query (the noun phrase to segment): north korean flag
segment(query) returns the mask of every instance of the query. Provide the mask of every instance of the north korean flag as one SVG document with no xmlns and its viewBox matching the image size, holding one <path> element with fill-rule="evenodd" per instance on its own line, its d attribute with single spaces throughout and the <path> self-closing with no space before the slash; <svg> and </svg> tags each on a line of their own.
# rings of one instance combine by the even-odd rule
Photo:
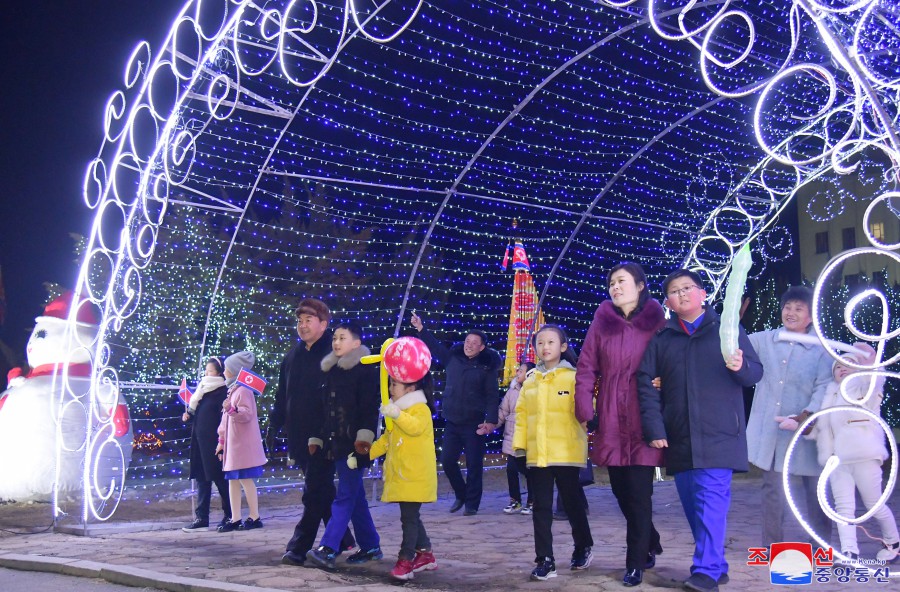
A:
<svg viewBox="0 0 900 592">
<path fill-rule="evenodd" d="M 236 382 L 243 385 L 260 394 L 262 393 L 267 383 L 264 379 L 249 370 L 242 368 L 237 377 Z"/>
<path fill-rule="evenodd" d="M 193 394 L 187 387 L 186 378 L 183 378 L 178 392 L 178 396 L 183 402 L 187 407 Z"/>
</svg>

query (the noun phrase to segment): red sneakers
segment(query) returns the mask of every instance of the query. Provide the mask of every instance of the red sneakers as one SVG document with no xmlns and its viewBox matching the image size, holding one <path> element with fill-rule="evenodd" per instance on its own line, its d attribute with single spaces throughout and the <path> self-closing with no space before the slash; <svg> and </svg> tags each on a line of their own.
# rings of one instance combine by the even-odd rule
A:
<svg viewBox="0 0 900 592">
<path fill-rule="evenodd" d="M 432 551 L 417 551 L 412 563 L 412 568 L 414 572 L 419 572 L 427 570 L 434 570 L 438 568 L 438 565 Z"/>
<path fill-rule="evenodd" d="M 400 580 L 410 580 L 414 578 L 413 562 L 409 560 L 400 558 L 390 572 L 391 577 Z"/>
</svg>

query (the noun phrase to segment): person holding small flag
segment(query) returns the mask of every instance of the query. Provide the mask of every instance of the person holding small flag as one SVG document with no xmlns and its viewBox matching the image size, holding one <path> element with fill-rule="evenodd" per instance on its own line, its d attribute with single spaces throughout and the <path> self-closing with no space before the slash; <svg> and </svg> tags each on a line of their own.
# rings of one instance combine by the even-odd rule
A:
<svg viewBox="0 0 900 592">
<path fill-rule="evenodd" d="M 228 356 L 225 362 L 224 374 L 229 393 L 222 406 L 222 415 L 218 430 L 218 444 L 216 452 L 222 462 L 225 479 L 229 480 L 229 491 L 231 506 L 231 520 L 217 528 L 217 532 L 230 532 L 236 530 L 249 530 L 264 527 L 259 515 L 257 490 L 254 479 L 261 476 L 267 460 L 263 447 L 254 392 L 257 387 L 259 393 L 266 386 L 263 380 L 249 371 L 255 362 L 255 355 L 247 350 Z M 246 521 L 241 522 L 241 488 L 247 499 L 249 515 Z"/>
<path fill-rule="evenodd" d="M 190 393 L 185 383 L 180 394 L 188 408 L 182 416 L 182 422 L 193 424 L 190 442 L 190 478 L 197 481 L 197 499 L 194 522 L 181 529 L 185 532 L 201 531 L 208 529 L 212 487 L 215 484 L 221 498 L 224 517 L 218 526 L 222 526 L 231 521 L 231 511 L 229 489 L 222 471 L 222 465 L 216 457 L 215 451 L 218 438 L 217 429 L 220 422 L 222 406 L 227 396 L 227 388 L 225 383 L 223 358 L 210 357 L 206 365 L 205 375 L 201 380 L 194 393 Z"/>
</svg>

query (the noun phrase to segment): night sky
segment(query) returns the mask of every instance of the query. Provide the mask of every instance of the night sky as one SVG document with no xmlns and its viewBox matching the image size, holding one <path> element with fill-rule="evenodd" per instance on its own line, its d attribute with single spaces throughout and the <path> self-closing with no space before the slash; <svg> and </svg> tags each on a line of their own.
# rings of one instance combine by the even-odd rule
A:
<svg viewBox="0 0 900 592">
<path fill-rule="evenodd" d="M 24 356 L 24 345 L 35 317 L 40 314 L 46 294 L 42 284 L 49 281 L 73 287 L 77 269 L 70 233 L 88 234 L 93 213 L 84 203 L 80 194 L 87 164 L 98 153 L 102 138 L 102 113 L 109 95 L 121 86 L 125 61 L 138 41 L 145 38 L 155 50 L 165 37 L 170 23 L 186 0 L 22 0 L 5 3 L 0 21 L 2 52 L 2 138 L 0 216 L 0 260 L 7 301 L 6 324 L 0 328 L 0 336 L 18 356 Z"/>
</svg>

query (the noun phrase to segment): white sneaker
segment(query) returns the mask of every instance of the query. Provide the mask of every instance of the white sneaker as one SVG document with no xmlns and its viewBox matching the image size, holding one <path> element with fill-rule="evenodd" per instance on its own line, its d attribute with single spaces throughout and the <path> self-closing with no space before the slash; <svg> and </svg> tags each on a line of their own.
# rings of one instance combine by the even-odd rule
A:
<svg viewBox="0 0 900 592">
<path fill-rule="evenodd" d="M 520 502 L 511 499 L 509 504 L 503 509 L 504 514 L 511 514 L 518 513 L 522 511 L 522 506 Z"/>
<path fill-rule="evenodd" d="M 900 552 L 900 541 L 891 545 L 885 544 L 883 548 L 877 552 L 876 559 L 888 563 L 894 561 Z"/>
<path fill-rule="evenodd" d="M 523 515 L 532 515 L 533 513 L 533 506 L 530 502 L 528 505 L 522 507 L 520 513 Z"/>
</svg>

